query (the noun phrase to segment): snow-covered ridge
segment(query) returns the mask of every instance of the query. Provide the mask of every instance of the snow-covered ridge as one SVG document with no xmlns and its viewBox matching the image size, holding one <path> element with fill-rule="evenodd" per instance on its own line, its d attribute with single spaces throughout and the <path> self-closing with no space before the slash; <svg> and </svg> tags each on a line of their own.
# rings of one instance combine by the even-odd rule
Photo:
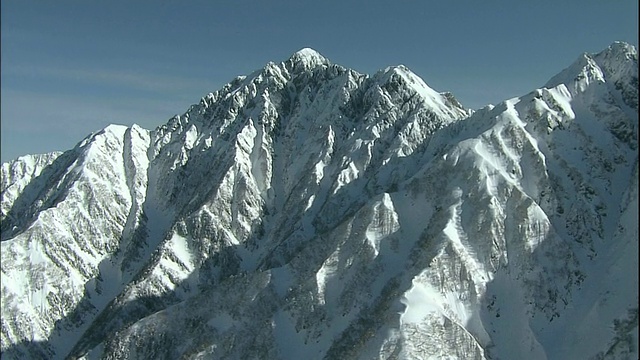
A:
<svg viewBox="0 0 640 360">
<path fill-rule="evenodd" d="M 638 66 L 638 58 L 637 49 L 631 45 L 621 42 L 615 42 L 606 49 L 596 54 L 582 54 L 577 61 L 550 80 L 544 87 L 551 88 L 563 84 L 569 88 L 573 94 L 584 91 L 590 83 L 608 83 L 615 87 L 622 92 L 622 97 L 632 102 L 627 105 L 633 108 L 637 108 L 637 102 L 633 103 L 632 99 L 637 98 L 638 78 L 637 72 Z"/>
<path fill-rule="evenodd" d="M 59 154 L 26 157 L 2 166 L 2 358 L 419 358 L 559 358 L 637 357 L 637 260 L 637 227 L 638 130 L 637 95 L 637 51 L 627 44 L 617 43 L 599 54 L 583 56 L 541 89 L 471 113 L 449 93 L 438 93 L 404 66 L 390 67 L 370 76 L 334 64 L 312 49 L 302 49 L 281 63 L 270 63 L 250 75 L 238 77 L 155 130 L 113 125 L 84 139 L 75 149 Z"/>
</svg>

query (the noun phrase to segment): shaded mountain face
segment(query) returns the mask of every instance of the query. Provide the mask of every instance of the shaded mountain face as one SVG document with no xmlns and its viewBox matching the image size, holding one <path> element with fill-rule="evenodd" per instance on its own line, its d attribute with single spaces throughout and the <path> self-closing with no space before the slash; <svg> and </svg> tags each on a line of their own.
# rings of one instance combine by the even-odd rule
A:
<svg viewBox="0 0 640 360">
<path fill-rule="evenodd" d="M 2 165 L 2 358 L 189 358 L 345 359 L 360 358 L 568 359 L 637 358 L 638 312 L 638 77 L 637 50 L 628 44 L 615 43 L 597 55 L 585 54 L 541 89 L 474 112 L 464 108 L 450 93 L 437 93 L 404 66 L 391 67 L 370 76 L 336 65 L 311 49 L 303 49 L 281 64 L 270 63 L 252 75 L 239 77 L 155 130 L 112 125 L 84 139 L 74 149 L 61 153 L 26 156 Z"/>
</svg>

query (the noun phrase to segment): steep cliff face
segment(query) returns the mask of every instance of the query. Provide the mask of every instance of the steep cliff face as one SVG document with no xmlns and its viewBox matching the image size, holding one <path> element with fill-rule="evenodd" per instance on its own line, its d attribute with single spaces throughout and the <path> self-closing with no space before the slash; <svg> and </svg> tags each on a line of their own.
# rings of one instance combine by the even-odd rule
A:
<svg viewBox="0 0 640 360">
<path fill-rule="evenodd" d="M 251 75 L 237 78 L 154 131 L 113 125 L 90 136 L 66 153 L 23 157 L 2 167 L 2 357 L 93 358 L 442 358 L 596 358 L 635 356 L 637 337 L 637 176 L 637 51 L 627 44 L 616 43 L 599 54 L 585 55 L 539 90 L 474 112 L 464 108 L 450 93 L 437 93 L 404 66 L 391 67 L 369 76 L 335 65 L 312 49 L 303 49 L 281 64 L 270 63 Z"/>
</svg>

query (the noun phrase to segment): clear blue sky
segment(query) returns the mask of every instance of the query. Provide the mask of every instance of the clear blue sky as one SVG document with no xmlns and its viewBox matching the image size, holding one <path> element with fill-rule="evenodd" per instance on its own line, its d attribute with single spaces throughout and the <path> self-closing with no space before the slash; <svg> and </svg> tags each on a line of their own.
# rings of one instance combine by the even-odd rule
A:
<svg viewBox="0 0 640 360">
<path fill-rule="evenodd" d="M 312 47 L 336 63 L 370 74 L 389 65 L 405 64 L 437 91 L 450 91 L 467 107 L 476 108 L 526 93 L 540 86 L 584 52 L 598 52 L 617 39 L 638 45 L 638 0 L 496 1 L 459 0 L 453 1 L 293 1 L 160 1 L 1 0 L 1 150 L 3 163 L 23 154 L 70 149 L 85 136 L 111 123 L 140 125 L 152 129 L 235 77 L 261 68 L 269 61 L 283 61 L 300 48 Z"/>
</svg>

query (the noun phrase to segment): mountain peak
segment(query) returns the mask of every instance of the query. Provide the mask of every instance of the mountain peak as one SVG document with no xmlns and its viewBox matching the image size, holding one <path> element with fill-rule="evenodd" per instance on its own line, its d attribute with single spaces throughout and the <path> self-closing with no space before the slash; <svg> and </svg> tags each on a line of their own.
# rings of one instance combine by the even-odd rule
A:
<svg viewBox="0 0 640 360">
<path fill-rule="evenodd" d="M 393 87 L 403 86 L 419 95 L 425 105 L 440 116 L 444 118 L 451 116 L 455 118 L 463 117 L 468 115 L 468 110 L 463 107 L 451 93 L 441 93 L 433 89 L 420 77 L 403 64 L 394 66 L 390 66 L 374 75 L 374 79 L 381 84 L 391 83 Z"/>
<path fill-rule="evenodd" d="M 599 54 L 606 54 L 606 53 L 618 56 L 621 56 L 627 59 L 637 58 L 637 49 L 632 45 L 628 43 L 621 41 L 615 41 Z"/>
<path fill-rule="evenodd" d="M 632 45 L 624 42 L 616 41 L 599 53 L 593 55 L 593 59 L 602 67 L 608 71 L 614 72 L 618 72 L 623 69 L 626 69 L 630 67 L 637 69 L 637 49 Z"/>
<path fill-rule="evenodd" d="M 590 82 L 598 82 L 611 81 L 615 82 L 623 78 L 637 78 L 637 51 L 634 46 L 625 42 L 615 41 L 604 50 L 595 54 L 584 53 L 571 65 L 555 76 L 544 87 L 551 88 L 560 84 L 564 84 L 577 91 L 583 91 Z"/>
<path fill-rule="evenodd" d="M 329 64 L 329 60 L 323 56 L 315 50 L 311 48 L 306 47 L 299 50 L 290 56 L 289 60 L 295 65 L 300 63 L 305 69 L 309 69 L 321 65 L 325 65 Z"/>
</svg>

